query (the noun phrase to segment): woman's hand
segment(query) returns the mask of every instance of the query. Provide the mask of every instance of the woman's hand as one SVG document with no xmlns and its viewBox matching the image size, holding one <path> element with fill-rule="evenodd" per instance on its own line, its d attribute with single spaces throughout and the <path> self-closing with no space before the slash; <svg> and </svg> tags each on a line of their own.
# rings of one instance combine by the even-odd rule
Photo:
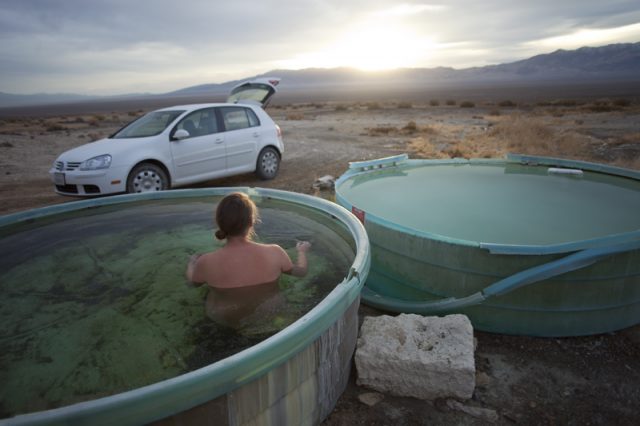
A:
<svg viewBox="0 0 640 426">
<path fill-rule="evenodd" d="M 185 274 L 187 279 L 187 286 L 196 287 L 198 287 L 203 284 L 202 282 L 198 283 L 199 282 L 194 282 L 193 277 L 196 263 L 198 259 L 201 255 L 199 254 L 195 254 L 190 257 L 190 258 L 188 262 L 187 267 Z"/>
<path fill-rule="evenodd" d="M 298 252 L 307 252 L 311 247 L 311 243 L 307 241 L 298 241 L 296 245 L 296 248 Z"/>
</svg>

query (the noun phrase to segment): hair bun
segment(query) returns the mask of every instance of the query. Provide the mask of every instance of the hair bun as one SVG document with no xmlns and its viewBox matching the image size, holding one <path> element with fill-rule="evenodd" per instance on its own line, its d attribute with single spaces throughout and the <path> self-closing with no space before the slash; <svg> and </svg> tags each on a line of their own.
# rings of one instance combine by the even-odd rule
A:
<svg viewBox="0 0 640 426">
<path fill-rule="evenodd" d="M 215 237 L 220 240 L 224 240 L 227 236 L 225 232 L 221 230 L 217 230 L 215 233 Z"/>
</svg>

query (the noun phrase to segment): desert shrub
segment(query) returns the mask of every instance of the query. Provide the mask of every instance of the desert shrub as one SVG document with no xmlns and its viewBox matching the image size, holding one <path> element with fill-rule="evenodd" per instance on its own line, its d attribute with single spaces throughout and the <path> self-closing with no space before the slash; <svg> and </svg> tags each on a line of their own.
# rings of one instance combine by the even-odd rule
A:
<svg viewBox="0 0 640 426">
<path fill-rule="evenodd" d="M 347 106 L 343 104 L 340 104 L 335 107 L 335 111 L 347 111 L 348 109 L 348 107 Z"/>
<path fill-rule="evenodd" d="M 596 101 L 586 107 L 589 111 L 596 112 L 610 112 L 616 109 L 607 101 L 601 100 L 603 101 Z"/>
<path fill-rule="evenodd" d="M 398 108 L 401 109 L 409 109 L 413 108 L 413 107 L 412 103 L 408 102 L 401 102 L 398 104 Z"/>
<path fill-rule="evenodd" d="M 95 120 L 99 121 L 103 121 L 107 118 L 103 115 L 98 114 L 91 117 Z"/>
<path fill-rule="evenodd" d="M 454 100 L 446 100 L 446 105 L 450 106 L 454 106 L 456 105 L 456 101 Z"/>
<path fill-rule="evenodd" d="M 304 120 L 305 118 L 304 114 L 302 113 L 290 113 L 286 114 L 286 119 L 289 120 L 295 121 L 296 120 Z"/>
<path fill-rule="evenodd" d="M 640 132 L 631 132 L 625 134 L 621 136 L 621 140 L 625 143 L 632 144 L 640 144 Z"/>
<path fill-rule="evenodd" d="M 613 101 L 613 105 L 619 107 L 627 107 L 631 105 L 631 101 L 628 99 L 616 99 Z"/>
<path fill-rule="evenodd" d="M 564 100 L 556 101 L 555 104 L 556 105 L 558 106 L 571 107 L 577 106 L 579 104 L 578 101 L 569 99 L 570 100 Z"/>
<path fill-rule="evenodd" d="M 52 132 L 57 131 L 62 131 L 67 130 L 67 127 L 64 126 L 58 123 L 54 123 L 52 124 L 51 124 L 46 127 L 46 131 Z"/>
<path fill-rule="evenodd" d="M 430 100 L 429 103 L 430 106 L 439 106 L 440 104 L 441 103 L 437 100 Z"/>
<path fill-rule="evenodd" d="M 504 100 L 500 102 L 499 101 L 498 106 L 503 107 L 513 107 L 518 106 L 513 101 L 509 100 Z"/>
<path fill-rule="evenodd" d="M 464 157 L 464 153 L 457 147 L 456 147 L 452 149 L 445 150 L 445 153 L 451 158 L 460 158 Z"/>
<path fill-rule="evenodd" d="M 15 146 L 9 142 L 3 142 L 0 146 L 6 148 L 11 148 Z"/>
<path fill-rule="evenodd" d="M 402 130 L 408 133 L 413 133 L 417 131 L 418 130 L 417 123 L 416 125 L 415 121 L 409 121 L 403 128 Z"/>
<path fill-rule="evenodd" d="M 376 110 L 381 109 L 381 105 L 377 102 L 370 102 L 369 104 L 368 102 L 366 106 L 368 110 Z"/>
<path fill-rule="evenodd" d="M 387 135 L 391 133 L 395 133 L 399 131 L 396 127 L 388 126 L 377 126 L 379 127 L 365 129 L 368 131 L 368 135 L 372 136 Z"/>
<path fill-rule="evenodd" d="M 133 117 L 138 116 L 138 113 L 134 111 L 129 111 L 127 114 L 128 116 Z"/>
<path fill-rule="evenodd" d="M 474 103 L 470 101 L 462 101 L 459 106 L 462 108 L 471 108 L 475 107 L 475 103 Z"/>
</svg>

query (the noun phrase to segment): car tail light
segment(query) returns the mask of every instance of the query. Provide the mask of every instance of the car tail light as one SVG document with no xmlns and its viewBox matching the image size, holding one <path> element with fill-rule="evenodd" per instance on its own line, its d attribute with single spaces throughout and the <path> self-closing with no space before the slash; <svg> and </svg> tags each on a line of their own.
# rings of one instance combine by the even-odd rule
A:
<svg viewBox="0 0 640 426">
<path fill-rule="evenodd" d="M 279 126 L 276 124 L 277 137 L 281 139 L 282 139 L 282 132 Z"/>
</svg>

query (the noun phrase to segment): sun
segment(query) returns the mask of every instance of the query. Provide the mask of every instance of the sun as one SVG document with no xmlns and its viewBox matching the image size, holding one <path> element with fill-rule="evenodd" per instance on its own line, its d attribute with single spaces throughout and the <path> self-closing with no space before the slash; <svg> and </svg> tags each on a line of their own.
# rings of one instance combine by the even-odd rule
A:
<svg viewBox="0 0 640 426">
<path fill-rule="evenodd" d="M 339 62 L 347 66 L 369 71 L 374 71 L 415 66 L 419 57 L 423 56 L 425 46 L 416 35 L 405 29 L 389 26 L 385 27 L 365 25 L 348 32 L 341 41 L 337 44 L 333 53 Z"/>
<path fill-rule="evenodd" d="M 432 41 L 420 35 L 409 27 L 381 21 L 377 19 L 373 20 L 362 21 L 338 35 L 322 49 L 314 52 L 307 52 L 287 61 L 281 61 L 280 65 L 294 69 L 314 67 L 330 68 L 337 67 L 349 67 L 369 71 L 375 71 L 418 66 L 428 58 L 435 45 Z"/>
</svg>

